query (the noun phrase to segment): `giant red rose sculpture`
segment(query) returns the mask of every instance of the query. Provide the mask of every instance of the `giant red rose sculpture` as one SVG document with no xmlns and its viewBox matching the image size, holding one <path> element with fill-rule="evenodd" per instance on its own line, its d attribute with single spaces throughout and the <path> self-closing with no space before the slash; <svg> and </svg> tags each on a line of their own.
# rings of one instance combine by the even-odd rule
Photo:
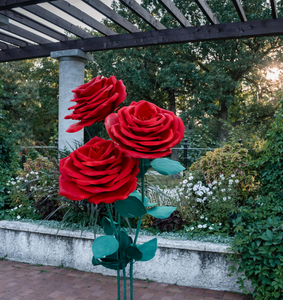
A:
<svg viewBox="0 0 283 300">
<path fill-rule="evenodd" d="M 133 157 L 151 159 L 163 157 L 169 155 L 171 152 L 171 148 L 180 142 L 184 134 L 184 126 L 182 121 L 180 118 L 176 117 L 174 113 L 161 108 L 147 101 L 142 100 L 138 102 L 132 102 L 130 106 L 121 108 L 118 112 L 110 114 L 105 120 L 105 125 L 108 133 L 112 140 L 118 144 L 124 152 Z"/>
<path fill-rule="evenodd" d="M 79 122 L 71 125 L 66 132 L 76 132 L 80 130 L 86 126 L 89 126 L 96 122 L 102 121 L 111 113 L 123 102 L 126 97 L 126 88 L 121 80 L 117 81 L 114 75 L 109 78 L 99 78 L 102 76 L 97 76 L 89 82 L 80 86 L 72 91 L 74 94 L 74 99 L 70 101 L 78 102 L 75 106 L 70 107 L 69 110 L 74 109 L 72 113 L 66 116 L 65 115 L 65 119 L 79 120 Z"/>
<path fill-rule="evenodd" d="M 129 156 L 121 151 L 112 141 L 103 139 L 98 137 L 93 137 L 88 143 L 72 152 L 69 156 L 60 160 L 60 169 L 61 175 L 59 178 L 59 194 L 73 200 L 80 200 L 87 199 L 89 202 L 97 204 L 101 202 L 106 203 L 111 203 L 117 200 L 122 200 L 128 197 L 129 193 L 132 193 L 136 188 L 137 179 L 136 176 L 139 172 L 138 165 L 138 160 Z"/>
</svg>

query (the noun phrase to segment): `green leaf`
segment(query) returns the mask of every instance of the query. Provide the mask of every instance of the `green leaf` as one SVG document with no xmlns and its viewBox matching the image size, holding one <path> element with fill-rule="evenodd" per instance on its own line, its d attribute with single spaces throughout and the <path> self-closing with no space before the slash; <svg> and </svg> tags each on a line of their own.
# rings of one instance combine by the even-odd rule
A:
<svg viewBox="0 0 283 300">
<path fill-rule="evenodd" d="M 92 264 L 95 266 L 100 265 L 100 262 L 97 258 L 96 260 L 93 256 L 92 260 Z"/>
<path fill-rule="evenodd" d="M 156 218 L 163 219 L 168 218 L 176 209 L 176 207 L 168 206 L 161 206 L 163 207 L 158 206 L 153 208 L 152 208 L 147 211 L 148 214 Z"/>
<path fill-rule="evenodd" d="M 106 235 L 113 235 L 114 233 L 114 231 L 111 225 L 111 220 L 106 217 L 103 217 L 102 222 L 103 228 Z M 117 224 L 115 221 L 114 224 Z"/>
<path fill-rule="evenodd" d="M 144 204 L 145 207 L 151 207 L 157 205 L 157 203 L 149 203 L 149 201 L 148 197 L 143 198 L 145 199 Z M 141 194 L 137 191 L 132 192 L 134 193 L 129 194 L 129 196 L 132 196 L 138 198 L 141 202 L 142 200 L 142 194 Z"/>
<path fill-rule="evenodd" d="M 103 236 L 96 238 L 93 243 L 92 248 L 93 254 L 95 259 L 101 258 L 112 254 L 116 252 L 118 250 L 119 246 L 119 244 L 117 240 L 112 236 Z"/>
<path fill-rule="evenodd" d="M 142 252 L 136 247 L 138 246 L 130 246 L 125 250 L 125 254 L 129 257 L 135 260 L 141 260 L 142 258 Z"/>
<path fill-rule="evenodd" d="M 119 237 L 119 243 L 123 251 L 125 251 L 125 249 L 129 247 L 131 243 L 131 239 L 126 232 L 122 231 L 120 231 L 118 235 Z"/>
<path fill-rule="evenodd" d="M 115 203 L 115 209 L 121 216 L 133 218 L 131 217 L 139 217 L 147 213 L 144 205 L 142 203 L 138 198 L 131 196 L 127 198 L 128 199 L 117 201 Z"/>
<path fill-rule="evenodd" d="M 185 169 L 179 162 L 172 160 L 168 158 L 159 158 L 155 159 L 150 163 L 153 168 L 159 173 L 163 175 L 173 175 L 179 173 Z"/>
<path fill-rule="evenodd" d="M 157 248 L 157 238 L 155 238 L 141 245 L 137 245 L 138 249 L 142 254 L 142 258 L 138 260 L 140 261 L 148 261 L 152 259 L 155 255 Z"/>
</svg>

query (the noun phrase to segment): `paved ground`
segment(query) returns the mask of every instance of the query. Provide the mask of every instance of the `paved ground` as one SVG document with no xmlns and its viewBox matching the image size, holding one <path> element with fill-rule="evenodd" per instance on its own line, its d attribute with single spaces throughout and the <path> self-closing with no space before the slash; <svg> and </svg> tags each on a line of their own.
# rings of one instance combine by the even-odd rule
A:
<svg viewBox="0 0 283 300">
<path fill-rule="evenodd" d="M 0 262 L 0 300 L 52 300 L 82 300 L 86 299 L 109 300 L 117 300 L 117 291 L 116 278 L 99 274 L 95 274 L 66 268 L 61 268 L 49 266 L 41 266 L 2 260 Z M 134 280 L 134 300 L 179 300 L 183 299 L 190 300 L 213 300 L 217 299 L 236 300 L 250 300 L 253 298 L 234 293 L 194 288 L 150 282 L 139 280 Z"/>
</svg>

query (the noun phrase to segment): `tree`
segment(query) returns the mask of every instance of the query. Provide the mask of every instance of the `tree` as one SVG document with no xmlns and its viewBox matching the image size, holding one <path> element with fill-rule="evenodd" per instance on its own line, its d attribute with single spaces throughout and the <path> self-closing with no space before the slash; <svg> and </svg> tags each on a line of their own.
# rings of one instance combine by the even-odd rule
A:
<svg viewBox="0 0 283 300">
<path fill-rule="evenodd" d="M 12 143 L 16 144 L 25 144 L 29 145 L 35 141 L 42 141 L 47 144 L 50 138 L 54 133 L 54 123 L 58 123 L 58 78 L 58 62 L 44 57 L 43 59 L 19 61 L 0 64 L 0 73 L 3 84 L 3 92 L 1 96 L 0 109 L 5 111 L 10 124 L 9 131 L 13 133 L 9 138 L 13 140 Z"/>
<path fill-rule="evenodd" d="M 242 115 L 237 109 L 246 107 L 250 104 L 247 98 L 254 99 L 259 90 L 268 85 L 262 73 L 264 69 L 276 63 L 281 64 L 282 58 L 281 52 L 283 41 L 281 37 L 270 37 L 268 38 L 260 38 L 240 39 L 189 44 L 172 45 L 107 51 L 93 53 L 95 62 L 87 64 L 93 77 L 98 74 L 109 76 L 113 74 L 124 81 L 128 94 L 127 101 L 148 100 L 162 107 L 175 111 L 183 110 L 185 122 L 196 118 L 217 126 L 217 133 L 219 142 L 226 140 L 228 133 L 222 123 L 226 121 L 232 123 L 239 122 Z M 217 17 L 221 23 L 233 21 L 238 23 L 239 19 L 232 1 L 226 1 L 210 0 L 209 4 L 214 12 L 218 12 Z M 175 4 L 193 25 L 205 24 L 207 22 L 193 0 L 174 0 Z M 152 13 L 160 22 L 169 28 L 180 26 L 156 0 L 142 0 L 142 6 Z M 263 0 L 250 0 L 245 2 L 244 8 L 248 19 L 271 18 L 269 4 Z M 143 30 L 149 26 L 139 19 L 120 3 L 113 2 L 113 8 Z M 264 119 L 267 104 L 268 110 L 267 118 L 275 112 L 280 96 L 271 95 L 266 88 L 266 97 L 274 99 L 271 106 L 271 101 L 261 101 L 262 111 L 263 114 L 258 117 Z M 120 28 L 108 21 L 104 22 L 119 33 Z M 273 89 L 275 93 L 282 87 L 278 86 Z M 281 13 L 283 5 L 278 5 Z"/>
</svg>

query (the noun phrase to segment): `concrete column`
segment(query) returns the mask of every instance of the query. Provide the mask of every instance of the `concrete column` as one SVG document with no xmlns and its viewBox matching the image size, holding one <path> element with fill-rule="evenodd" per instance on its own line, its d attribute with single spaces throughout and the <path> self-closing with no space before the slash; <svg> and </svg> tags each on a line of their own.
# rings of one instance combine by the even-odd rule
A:
<svg viewBox="0 0 283 300">
<path fill-rule="evenodd" d="M 72 111 L 68 111 L 68 107 L 75 105 L 75 102 L 70 102 L 71 99 L 73 99 L 73 95 L 72 90 L 76 88 L 84 83 L 84 73 L 85 61 L 93 59 L 91 55 L 84 52 L 78 49 L 74 49 L 72 50 L 68 50 L 51 52 L 51 57 L 59 60 L 59 113 L 58 120 L 59 118 L 58 139 L 58 146 L 59 150 L 75 148 L 78 143 L 83 144 L 83 139 L 84 131 L 83 129 L 75 133 L 67 133 L 66 131 L 71 124 L 78 122 L 79 121 L 73 120 L 65 120 L 64 117 Z"/>
</svg>

